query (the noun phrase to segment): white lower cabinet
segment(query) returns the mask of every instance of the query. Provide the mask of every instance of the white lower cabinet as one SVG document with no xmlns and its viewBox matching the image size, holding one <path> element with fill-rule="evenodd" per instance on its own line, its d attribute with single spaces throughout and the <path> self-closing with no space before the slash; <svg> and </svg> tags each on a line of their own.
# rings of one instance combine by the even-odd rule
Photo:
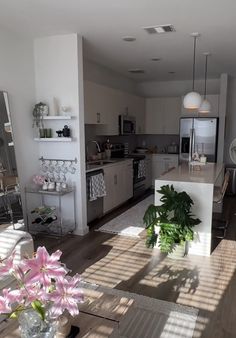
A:
<svg viewBox="0 0 236 338">
<path fill-rule="evenodd" d="M 152 157 L 152 186 L 156 185 L 155 184 L 155 179 L 159 178 L 162 174 L 169 170 L 169 169 L 174 168 L 178 166 L 178 155 L 176 154 L 153 154 Z"/>
<path fill-rule="evenodd" d="M 104 167 L 104 177 L 106 189 L 106 196 L 104 197 L 103 208 L 103 212 L 104 214 L 108 212 L 129 199 L 133 196 L 133 165 L 132 160 L 127 160 L 122 162 L 109 166 Z"/>
</svg>

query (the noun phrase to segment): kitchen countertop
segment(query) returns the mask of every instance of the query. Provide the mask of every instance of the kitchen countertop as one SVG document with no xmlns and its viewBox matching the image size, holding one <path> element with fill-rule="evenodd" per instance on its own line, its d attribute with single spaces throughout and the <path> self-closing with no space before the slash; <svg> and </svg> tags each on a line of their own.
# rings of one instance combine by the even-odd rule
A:
<svg viewBox="0 0 236 338">
<path fill-rule="evenodd" d="M 183 163 L 183 164 L 161 176 L 159 180 L 169 181 L 186 182 L 203 183 L 210 184 L 214 184 L 224 168 L 224 164 L 212 163 L 208 163 L 205 165 L 201 165 L 199 170 L 194 169 L 194 167 Z"/>
<path fill-rule="evenodd" d="M 110 167 L 116 165 L 118 164 L 116 163 L 127 162 L 131 162 L 134 160 L 131 158 L 118 158 L 116 159 L 108 159 L 92 161 L 88 163 L 87 161 L 86 166 L 86 173 L 87 173 L 101 169 L 103 169 L 105 167 Z M 109 161 L 109 163 L 99 164 L 97 165 L 92 163 L 97 162 L 102 162 L 100 163 L 104 162 L 102 161 L 107 162 Z"/>
</svg>

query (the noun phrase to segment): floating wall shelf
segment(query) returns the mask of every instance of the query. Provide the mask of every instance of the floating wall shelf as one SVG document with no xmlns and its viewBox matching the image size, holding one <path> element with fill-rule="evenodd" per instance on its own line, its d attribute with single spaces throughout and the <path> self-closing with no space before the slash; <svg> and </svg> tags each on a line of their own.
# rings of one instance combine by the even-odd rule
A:
<svg viewBox="0 0 236 338">
<path fill-rule="evenodd" d="M 61 116 L 63 115 L 56 115 L 54 116 L 45 116 L 44 115 L 43 120 L 69 120 L 73 118 L 73 116 L 69 116 L 65 115 Z"/>
<path fill-rule="evenodd" d="M 34 138 L 35 141 L 40 142 L 71 142 L 75 140 L 74 138 L 66 137 L 58 137 L 54 138 Z"/>
</svg>

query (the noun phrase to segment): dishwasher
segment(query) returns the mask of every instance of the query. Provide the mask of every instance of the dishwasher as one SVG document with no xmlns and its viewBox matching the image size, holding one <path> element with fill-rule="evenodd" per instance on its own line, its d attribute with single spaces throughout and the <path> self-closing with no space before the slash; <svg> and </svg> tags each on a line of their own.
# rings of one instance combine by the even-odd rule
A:
<svg viewBox="0 0 236 338">
<path fill-rule="evenodd" d="M 103 197 L 97 198 L 96 200 L 90 201 L 89 196 L 90 198 L 90 177 L 101 173 L 104 174 L 103 170 L 101 169 L 97 169 L 99 170 L 96 170 L 89 172 L 86 173 L 86 177 L 87 205 L 87 223 L 89 223 L 98 218 L 102 217 L 103 215 Z"/>
</svg>

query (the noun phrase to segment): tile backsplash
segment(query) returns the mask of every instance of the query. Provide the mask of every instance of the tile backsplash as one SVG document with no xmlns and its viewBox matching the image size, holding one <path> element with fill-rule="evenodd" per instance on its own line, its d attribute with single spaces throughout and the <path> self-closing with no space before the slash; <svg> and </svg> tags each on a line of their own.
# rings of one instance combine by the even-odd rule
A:
<svg viewBox="0 0 236 338">
<path fill-rule="evenodd" d="M 101 146 L 109 138 L 111 144 L 114 143 L 128 143 L 129 147 L 129 152 L 134 151 L 136 147 L 142 147 L 153 148 L 157 146 L 158 152 L 165 152 L 167 146 L 174 142 L 174 143 L 179 144 L 179 135 L 152 135 L 146 134 L 140 135 L 118 136 L 120 135 L 114 136 L 96 136 L 96 125 L 85 125 L 85 139 L 86 145 L 89 140 L 96 140 Z M 96 146 L 94 145 L 89 147 L 94 147 L 89 152 L 96 152 Z"/>
</svg>

